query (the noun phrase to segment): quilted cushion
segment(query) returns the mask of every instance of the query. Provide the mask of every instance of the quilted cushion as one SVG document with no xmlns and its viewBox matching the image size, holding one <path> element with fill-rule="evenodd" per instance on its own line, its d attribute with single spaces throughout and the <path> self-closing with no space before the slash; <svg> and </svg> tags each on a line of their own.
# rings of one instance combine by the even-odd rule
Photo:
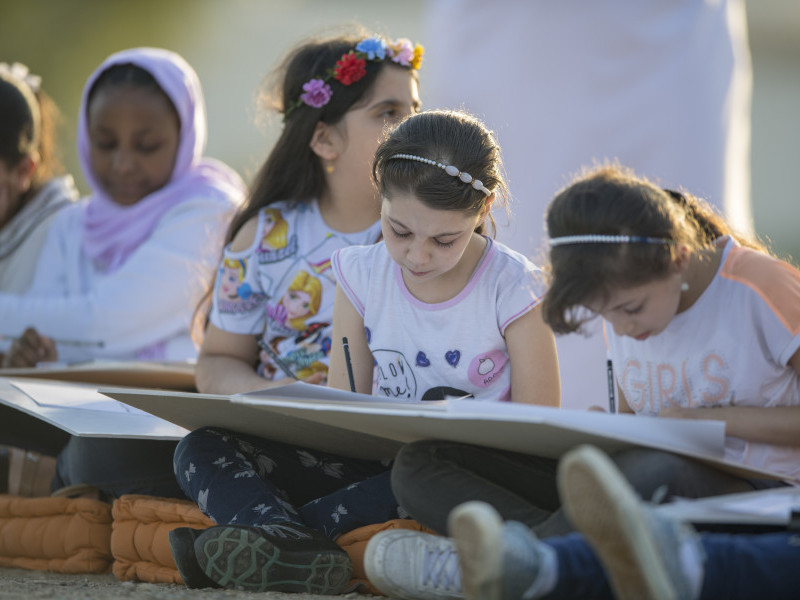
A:
<svg viewBox="0 0 800 600">
<path fill-rule="evenodd" d="M 109 570 L 112 560 L 110 545 L 111 531 L 111 505 L 94 499 L 51 497 L 34 498 L 6 495 L 0 495 L 0 566 L 68 573 L 103 573 Z"/>
<path fill-rule="evenodd" d="M 183 584 L 170 550 L 168 532 L 177 527 L 206 528 L 215 523 L 203 514 L 195 504 L 187 500 L 171 499 L 140 495 L 124 495 L 113 503 L 113 529 L 111 535 L 111 550 L 114 560 L 112 571 L 117 578 L 124 581 L 135 580 L 150 582 L 162 582 Z"/>
</svg>

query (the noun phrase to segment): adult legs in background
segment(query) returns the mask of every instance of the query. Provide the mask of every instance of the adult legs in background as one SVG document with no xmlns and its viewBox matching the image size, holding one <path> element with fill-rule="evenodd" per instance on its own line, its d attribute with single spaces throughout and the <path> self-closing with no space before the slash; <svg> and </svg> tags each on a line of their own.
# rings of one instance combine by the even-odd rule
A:
<svg viewBox="0 0 800 600">
<path fill-rule="evenodd" d="M 142 494 L 172 498 L 186 498 L 175 480 L 172 468 L 172 458 L 177 442 L 173 441 L 111 438 L 96 438 L 72 437 L 58 456 L 55 476 L 52 485 L 53 491 L 80 484 L 87 484 L 98 489 L 102 497 L 109 499 L 117 498 L 125 494 Z"/>
</svg>

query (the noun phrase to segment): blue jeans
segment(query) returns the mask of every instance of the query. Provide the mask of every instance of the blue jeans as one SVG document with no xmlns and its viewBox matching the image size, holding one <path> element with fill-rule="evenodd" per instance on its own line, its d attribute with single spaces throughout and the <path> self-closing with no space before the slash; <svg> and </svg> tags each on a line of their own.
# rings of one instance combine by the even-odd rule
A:
<svg viewBox="0 0 800 600">
<path fill-rule="evenodd" d="M 561 509 L 556 483 L 557 460 L 483 447 L 440 440 L 426 440 L 407 444 L 398 453 L 392 471 L 392 486 L 399 503 L 415 520 L 441 533 L 445 533 L 448 513 L 459 504 L 471 500 L 481 500 L 493 506 L 505 520 L 517 520 L 529 526 L 541 538 L 570 533 L 574 530 Z M 763 486 L 783 485 L 779 482 L 750 481 L 718 470 L 693 460 L 661 451 L 642 448 L 634 448 L 612 454 L 611 458 L 639 495 L 646 500 L 651 500 L 657 491 L 663 491 L 665 499 L 675 496 L 694 498 L 749 491 Z"/>
<path fill-rule="evenodd" d="M 172 458 L 177 442 L 173 441 L 139 439 L 71 437 L 64 448 L 58 455 L 56 473 L 52 485 L 54 491 L 65 486 L 86 483 L 98 488 L 105 499 L 113 499 L 125 494 L 143 494 L 171 498 L 186 498 L 175 480 L 172 468 Z"/>
<path fill-rule="evenodd" d="M 773 600 L 796 599 L 800 585 L 800 534 L 789 532 L 745 534 L 702 533 L 700 539 L 706 555 L 705 571 L 700 600 L 769 598 Z M 613 599 L 613 595 L 602 566 L 592 549 L 579 533 L 560 537 L 549 538 L 543 542 L 554 548 L 558 557 L 559 573 L 556 588 L 545 598 L 552 599 Z"/>
<path fill-rule="evenodd" d="M 258 437 L 212 428 L 202 428 L 189 434 L 179 443 L 174 456 L 175 475 L 186 495 L 198 504 L 202 511 L 218 524 L 236 524 L 256 526 L 289 522 L 304 525 L 322 532 L 331 539 L 355 528 L 407 516 L 401 512 L 391 491 L 389 462 L 354 459 L 269 441 Z"/>
</svg>

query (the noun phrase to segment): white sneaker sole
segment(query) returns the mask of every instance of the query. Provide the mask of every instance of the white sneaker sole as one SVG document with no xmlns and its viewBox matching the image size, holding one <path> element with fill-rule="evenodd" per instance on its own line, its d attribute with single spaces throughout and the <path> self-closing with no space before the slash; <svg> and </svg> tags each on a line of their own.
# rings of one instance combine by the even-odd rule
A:
<svg viewBox="0 0 800 600">
<path fill-rule="evenodd" d="M 502 600 L 502 562 L 504 550 L 503 543 L 503 522 L 498 513 L 489 505 L 482 502 L 473 501 L 462 504 L 451 511 L 448 521 L 448 530 L 455 543 L 461 567 L 461 581 L 466 600 Z"/>
<path fill-rule="evenodd" d="M 634 491 L 609 458 L 597 449 L 589 446 L 583 446 L 566 455 L 561 461 L 558 472 L 559 492 L 567 514 L 576 528 L 585 535 L 603 563 L 617 599 L 622 600 L 677 600 L 676 590 L 660 557 L 660 551 L 653 538 L 642 506 Z"/>
</svg>

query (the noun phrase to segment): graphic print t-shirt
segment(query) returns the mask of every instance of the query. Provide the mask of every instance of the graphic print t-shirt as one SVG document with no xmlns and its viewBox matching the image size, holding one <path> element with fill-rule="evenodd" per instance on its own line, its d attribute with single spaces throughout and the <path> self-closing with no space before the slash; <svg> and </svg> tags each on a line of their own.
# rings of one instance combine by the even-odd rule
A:
<svg viewBox="0 0 800 600">
<path fill-rule="evenodd" d="M 787 406 L 800 404 L 800 376 L 787 364 L 800 346 L 800 273 L 788 264 L 761 253 L 739 246 L 731 238 L 723 237 L 717 242 L 725 247 L 722 262 L 710 285 L 689 309 L 675 316 L 663 333 L 642 342 L 614 334 L 612 327 L 606 327 L 610 354 L 614 364 L 618 383 L 629 405 L 637 414 L 658 415 L 662 408 L 672 405 L 691 408 L 722 406 Z M 787 475 L 791 479 L 800 481 L 800 448 L 747 442 L 738 438 L 726 437 L 726 458 Z"/>
<path fill-rule="evenodd" d="M 260 347 L 259 373 L 267 379 L 279 379 L 286 376 L 283 367 L 302 379 L 317 372 L 326 372 L 330 348 L 335 281 L 331 267 L 331 256 L 334 251 L 348 246 L 370 244 L 376 241 L 381 233 L 379 222 L 360 232 L 346 234 L 333 230 L 324 223 L 315 200 L 310 203 L 275 203 L 260 211 L 255 239 L 251 247 L 241 252 L 232 252 L 226 247 L 218 272 L 213 294 L 213 304 L 210 319 L 215 326 L 231 333 L 252 334 L 258 338 Z"/>
<path fill-rule="evenodd" d="M 392 261 L 383 242 L 367 247 L 346 248 L 334 254 L 333 265 L 339 284 L 363 319 L 368 341 L 375 363 L 375 394 L 397 399 L 434 400 L 471 394 L 478 400 L 510 401 L 510 365 L 504 336 L 507 326 L 539 304 L 543 289 L 538 269 L 521 255 L 487 238 L 487 245 L 482 258 L 464 289 L 451 300 L 435 304 L 424 303 L 413 296 L 404 283 L 401 269 Z"/>
</svg>

